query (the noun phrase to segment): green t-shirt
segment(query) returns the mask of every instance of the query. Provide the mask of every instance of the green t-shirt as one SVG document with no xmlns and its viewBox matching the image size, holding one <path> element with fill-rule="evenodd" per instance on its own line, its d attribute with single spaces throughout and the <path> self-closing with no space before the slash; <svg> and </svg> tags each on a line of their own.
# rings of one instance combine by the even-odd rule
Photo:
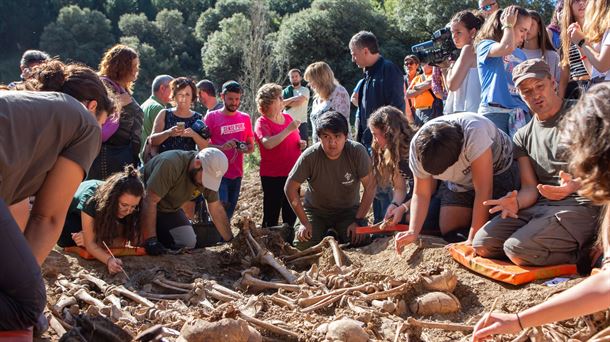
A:
<svg viewBox="0 0 610 342">
<path fill-rule="evenodd" d="M 157 206 L 158 212 L 176 212 L 183 204 L 202 193 L 208 203 L 218 201 L 218 193 L 212 190 L 194 184 L 190 178 L 189 173 L 189 166 L 192 160 L 197 155 L 197 151 L 192 151 L 170 150 L 157 155 L 144 166 L 143 176 L 147 191 L 151 190 L 158 195 L 161 199 Z"/>
<path fill-rule="evenodd" d="M 104 183 L 104 181 L 98 180 L 88 180 L 81 183 L 78 188 L 74 195 L 71 203 L 68 210 L 67 217 L 74 216 L 80 220 L 80 216 L 81 212 L 85 212 L 87 214 L 92 217 L 96 217 L 96 202 L 91 199 L 94 195 L 99 186 Z"/>
<path fill-rule="evenodd" d="M 143 150 L 147 138 L 151 135 L 155 119 L 161 110 L 165 109 L 164 105 L 161 102 L 158 98 L 152 95 L 140 106 L 144 114 L 143 124 L 141 136 L 141 144 Z"/>
<path fill-rule="evenodd" d="M 514 158 L 528 157 L 532 165 L 539 184 L 552 185 L 558 186 L 560 182 L 559 171 L 568 172 L 565 150 L 560 147 L 559 140 L 559 125 L 567 109 L 572 105 L 573 101 L 564 101 L 561 109 L 556 115 L 545 121 L 540 121 L 534 116 L 529 123 L 517 131 L 513 138 L 514 146 Z M 587 199 L 575 193 L 560 201 L 551 201 L 540 195 L 538 200 L 540 204 L 551 205 L 575 205 L 589 203 L 591 202 Z"/>
<path fill-rule="evenodd" d="M 335 160 L 328 159 L 320 143 L 315 144 L 303 152 L 289 174 L 288 179 L 301 183 L 308 181 L 308 185 L 304 201 L 304 207 L 314 209 L 331 211 L 349 208 L 359 205 L 360 199 L 360 180 L 371 172 L 371 161 L 364 146 L 348 139 L 339 158 Z"/>
</svg>

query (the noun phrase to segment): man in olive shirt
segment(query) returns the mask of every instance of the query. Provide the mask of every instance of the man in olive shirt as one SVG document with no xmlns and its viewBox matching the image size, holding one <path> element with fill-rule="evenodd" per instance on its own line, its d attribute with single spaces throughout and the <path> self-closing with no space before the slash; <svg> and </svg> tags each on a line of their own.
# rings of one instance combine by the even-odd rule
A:
<svg viewBox="0 0 610 342">
<path fill-rule="evenodd" d="M 573 179 L 567 172 L 566 156 L 559 143 L 559 124 L 566 111 L 566 103 L 555 92 L 556 86 L 547 64 L 542 59 L 530 59 L 516 66 L 513 71 L 513 81 L 523 99 L 534 114 L 534 118 L 525 126 L 518 130 L 514 137 L 514 157 L 518 160 L 521 177 L 521 189 L 510 192 L 505 196 L 497 200 L 488 200 L 483 204 L 493 206 L 490 213 L 501 212 L 478 231 L 473 240 L 472 245 L 478 255 L 490 258 L 501 258 L 508 257 L 514 264 L 529 266 L 542 266 L 569 263 L 576 263 L 581 256 L 589 256 L 582 250 L 591 243 L 596 235 L 599 209 L 577 193 L 580 186 L 578 179 Z"/>
<path fill-rule="evenodd" d="M 181 208 L 181 205 L 202 193 L 207 202 L 208 210 L 218 232 L 224 241 L 229 241 L 233 237 L 225 211 L 219 200 L 217 192 L 222 178 L 228 167 L 228 161 L 224 153 L 215 148 L 206 148 L 198 152 L 193 151 L 170 150 L 156 156 L 144 166 L 143 175 L 146 188 L 146 194 L 143 200 L 141 217 L 146 250 L 148 254 L 154 255 L 163 253 L 165 247 L 174 249 L 184 247 L 194 248 L 197 240 L 192 225 Z"/>
<path fill-rule="evenodd" d="M 285 193 L 300 222 L 295 243 L 298 248 L 306 248 L 320 242 L 325 235 L 335 235 L 341 243 L 350 242 L 357 245 L 363 241 L 364 236 L 355 234 L 355 227 L 367 225 L 366 215 L 371 205 L 375 192 L 370 158 L 362 144 L 347 139 L 348 129 L 347 120 L 338 112 L 330 111 L 323 114 L 317 121 L 317 133 L 321 140 L 304 151 L 289 174 L 285 187 Z M 300 200 L 299 191 L 301 184 L 306 181 L 308 185 L 303 205 Z M 364 193 L 360 199 L 360 183 L 364 188 Z"/>
<path fill-rule="evenodd" d="M 153 126 L 155 119 L 161 110 L 163 110 L 171 98 L 171 90 L 169 84 L 173 79 L 173 77 L 168 75 L 157 75 L 153 81 L 151 88 L 151 95 L 141 106 L 144 116 L 141 138 L 141 142 L 142 150 L 139 157 L 143 160 L 143 154 L 146 144 L 147 138 L 151 135 Z"/>
</svg>

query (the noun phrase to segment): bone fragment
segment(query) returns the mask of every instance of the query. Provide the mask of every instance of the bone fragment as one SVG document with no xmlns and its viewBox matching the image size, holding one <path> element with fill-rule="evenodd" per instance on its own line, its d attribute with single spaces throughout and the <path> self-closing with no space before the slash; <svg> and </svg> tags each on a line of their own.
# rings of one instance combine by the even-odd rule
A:
<svg viewBox="0 0 610 342">
<path fill-rule="evenodd" d="M 254 287 L 258 289 L 284 289 L 290 291 L 298 291 L 302 289 L 301 286 L 297 285 L 280 283 L 264 281 L 254 277 L 260 273 L 259 269 L 255 267 L 252 267 L 243 271 L 242 272 L 242 276 L 236 283 L 236 287 L 247 289 L 249 287 Z"/>
<path fill-rule="evenodd" d="M 113 294 L 122 296 L 123 297 L 128 298 L 137 303 L 148 307 L 153 307 L 156 305 L 155 304 L 139 295 L 133 292 L 128 290 L 122 286 L 118 286 L 113 288 L 112 291 Z"/>
<path fill-rule="evenodd" d="M 370 300 L 378 299 L 382 299 L 402 294 L 406 292 L 410 289 L 410 284 L 408 283 L 403 283 L 403 284 L 399 286 L 386 291 L 382 291 L 369 294 L 363 296 L 362 299 L 367 301 Z"/>
<path fill-rule="evenodd" d="M 55 305 L 53 305 L 51 309 L 56 315 L 61 316 L 61 312 L 63 311 L 63 308 L 76 304 L 77 304 L 77 300 L 72 296 L 67 296 L 62 294 L 60 298 Z"/>
<path fill-rule="evenodd" d="M 471 325 L 467 325 L 456 323 L 448 323 L 440 322 L 426 321 L 418 320 L 412 317 L 408 317 L 405 322 L 410 325 L 424 328 L 439 329 L 450 331 L 457 331 L 472 332 L 475 327 Z"/>
<path fill-rule="evenodd" d="M 66 329 L 64 327 L 56 317 L 52 314 L 48 316 L 47 317 L 49 324 L 49 326 L 56 332 L 57 336 L 62 336 L 66 333 Z M 64 324 L 66 324 L 65 321 Z"/>
<path fill-rule="evenodd" d="M 275 269 L 279 273 L 291 284 L 295 284 L 294 283 L 297 277 L 293 274 L 284 266 L 279 263 L 275 258 L 271 252 L 261 246 L 252 236 L 248 228 L 243 231 L 246 235 L 247 239 L 252 245 L 256 251 L 256 257 L 260 263 L 268 265 Z"/>
<path fill-rule="evenodd" d="M 300 335 L 294 332 L 284 329 L 280 327 L 275 324 L 271 324 L 267 322 L 248 316 L 240 312 L 239 316 L 246 321 L 252 324 L 265 329 L 269 331 L 280 335 L 287 336 L 294 339 L 299 339 Z"/>
<path fill-rule="evenodd" d="M 104 308 L 106 306 L 98 299 L 93 297 L 83 288 L 82 288 L 75 292 L 74 297 L 77 299 L 94 306 L 100 309 Z"/>
</svg>

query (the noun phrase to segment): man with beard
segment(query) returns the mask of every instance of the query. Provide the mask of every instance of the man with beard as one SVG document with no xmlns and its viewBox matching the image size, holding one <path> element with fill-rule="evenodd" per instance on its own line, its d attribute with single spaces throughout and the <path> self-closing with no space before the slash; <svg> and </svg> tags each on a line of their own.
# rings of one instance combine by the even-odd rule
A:
<svg viewBox="0 0 610 342">
<path fill-rule="evenodd" d="M 143 176 L 146 187 L 146 193 L 142 202 L 141 221 L 143 237 L 145 241 L 144 245 L 148 254 L 153 255 L 163 254 L 166 248 L 176 249 L 184 247 L 194 248 L 198 239 L 195 234 L 191 223 L 181 208 L 184 203 L 202 194 L 206 200 L 209 213 L 214 223 L 216 230 L 208 231 L 205 237 L 199 237 L 208 245 L 223 241 L 230 241 L 233 237 L 225 211 L 219 200 L 218 191 L 222 177 L 228 169 L 228 162 L 226 156 L 219 150 L 215 148 L 206 148 L 198 152 L 194 151 L 170 150 L 157 155 L 146 164 L 143 169 Z"/>
<path fill-rule="evenodd" d="M 238 111 L 240 103 L 242 92 L 241 86 L 235 81 L 229 81 L 222 85 L 221 98 L 224 104 L 222 109 L 208 113 L 205 118 L 205 122 L 210 131 L 210 146 L 215 147 L 223 151 L 229 162 L 228 169 L 220 184 L 219 193 L 220 200 L 226 208 L 226 213 L 230 222 L 238 200 L 241 187 L 241 181 L 243 174 L 243 157 L 244 153 L 252 153 L 254 150 L 254 136 L 251 122 L 249 114 Z"/>
<path fill-rule="evenodd" d="M 298 69 L 291 69 L 288 74 L 291 84 L 283 90 L 283 94 L 284 104 L 286 108 L 286 112 L 294 119 L 303 123 L 299 126 L 299 132 L 301 140 L 308 141 L 309 132 L 307 122 L 307 115 L 308 103 L 310 96 L 310 91 L 306 86 L 302 86 L 302 72 Z"/>
</svg>

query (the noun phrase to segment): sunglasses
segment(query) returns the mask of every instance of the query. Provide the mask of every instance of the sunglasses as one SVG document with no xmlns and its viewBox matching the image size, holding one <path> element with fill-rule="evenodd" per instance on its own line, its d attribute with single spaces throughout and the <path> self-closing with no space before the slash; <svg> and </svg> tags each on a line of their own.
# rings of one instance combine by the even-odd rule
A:
<svg viewBox="0 0 610 342">
<path fill-rule="evenodd" d="M 489 4 L 484 6 L 479 9 L 485 11 L 487 12 L 492 10 L 492 7 L 496 5 L 497 3 L 494 2 L 494 3 Z"/>
<path fill-rule="evenodd" d="M 409 61 L 405 62 L 405 65 L 412 65 L 417 64 L 413 61 Z"/>
</svg>

